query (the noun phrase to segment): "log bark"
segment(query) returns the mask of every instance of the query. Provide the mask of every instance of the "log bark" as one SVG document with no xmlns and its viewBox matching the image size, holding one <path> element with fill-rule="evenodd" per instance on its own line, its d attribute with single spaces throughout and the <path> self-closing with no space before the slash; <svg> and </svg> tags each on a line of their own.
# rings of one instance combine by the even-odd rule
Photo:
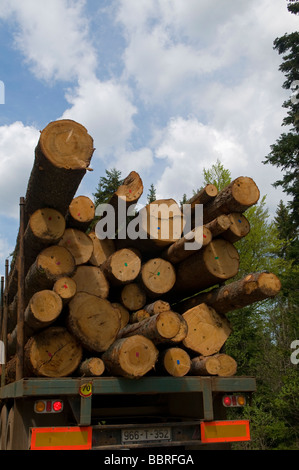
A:
<svg viewBox="0 0 299 470">
<path fill-rule="evenodd" d="M 66 222 L 66 226 L 70 228 L 75 228 L 84 232 L 88 229 L 95 217 L 95 207 L 92 201 L 89 197 L 80 195 L 74 198 L 68 207 L 68 211 L 65 218 Z"/>
<path fill-rule="evenodd" d="M 220 314 L 225 314 L 235 310 L 269 298 L 275 297 L 279 292 L 281 288 L 281 283 L 277 276 L 272 273 L 264 272 L 259 272 L 255 273 L 252 273 L 239 280 L 230 283 L 219 288 L 215 288 L 207 292 L 202 293 L 178 303 L 174 306 L 177 312 L 181 313 L 202 303 L 205 303 L 213 308 Z"/>
<path fill-rule="evenodd" d="M 93 251 L 93 244 L 91 239 L 85 233 L 80 230 L 72 228 L 67 228 L 64 233 L 58 245 L 68 249 L 73 256 L 75 260 L 76 265 L 84 264 L 88 262 L 92 255 Z"/>
<path fill-rule="evenodd" d="M 188 327 L 188 332 L 186 337 L 183 341 L 183 345 L 194 352 L 196 352 L 203 356 L 209 356 L 219 352 L 221 348 L 231 333 L 231 327 L 229 321 L 224 316 L 220 316 L 214 309 L 205 304 L 201 304 L 184 313 L 183 317 L 187 323 Z"/>
<path fill-rule="evenodd" d="M 169 303 L 165 301 L 161 300 L 156 300 L 150 304 L 146 305 L 143 307 L 151 316 L 154 315 L 155 315 L 164 311 L 167 311 L 171 309 Z"/>
<path fill-rule="evenodd" d="M 225 188 L 219 192 L 217 196 L 204 207 L 203 222 L 206 224 L 219 216 L 223 214 L 229 214 L 233 212 L 245 212 L 250 207 L 258 202 L 260 195 L 260 191 L 252 178 L 246 177 L 239 177 L 233 181 Z"/>
<path fill-rule="evenodd" d="M 162 252 L 161 257 L 166 260 L 173 264 L 176 264 L 182 261 L 201 249 L 210 243 L 212 239 L 212 233 L 204 226 L 195 228 L 183 237 L 178 240 L 172 244 L 168 247 Z"/>
<path fill-rule="evenodd" d="M 85 292 L 103 298 L 107 298 L 109 293 L 109 284 L 102 270 L 99 267 L 83 265 L 77 267 L 76 271 L 72 278 L 76 282 L 77 292 Z"/>
<path fill-rule="evenodd" d="M 91 239 L 93 243 L 93 250 L 92 255 L 89 261 L 89 263 L 95 266 L 101 266 L 116 250 L 115 245 L 115 241 L 111 239 L 106 239 L 100 240 L 96 235 L 94 231 L 91 231 L 88 235 Z"/>
<path fill-rule="evenodd" d="M 120 329 L 121 322 L 119 310 L 113 307 L 111 303 L 107 300 L 84 292 L 78 292 L 68 305 L 69 314 L 68 312 L 67 323 L 69 329 L 72 333 L 85 348 L 91 351 L 98 352 L 104 352 L 114 342 Z"/>
<path fill-rule="evenodd" d="M 239 255 L 233 244 L 225 240 L 220 239 L 216 239 L 211 241 L 208 245 L 183 261 L 176 265 L 176 282 L 173 289 L 169 294 L 169 298 L 174 302 L 176 300 L 181 300 L 183 296 L 193 295 L 199 291 L 220 283 L 235 276 L 238 272 L 239 268 Z"/>
<path fill-rule="evenodd" d="M 122 376 L 130 378 L 135 378 L 142 377 L 154 367 L 158 357 L 158 351 L 154 344 L 149 339 L 139 335 L 135 335 L 130 337 L 118 339 L 112 344 L 108 350 L 103 353 L 102 358 L 106 367 L 112 375 L 118 376 Z"/>
<path fill-rule="evenodd" d="M 141 309 L 145 306 L 146 302 L 146 293 L 139 284 L 135 283 L 126 284 L 121 291 L 120 298 L 122 305 L 130 311 L 136 311 Z"/>
<path fill-rule="evenodd" d="M 25 346 L 25 355 L 24 355 L 26 367 L 32 375 L 44 377 L 65 377 L 70 375 L 76 370 L 80 363 L 82 358 L 82 347 L 74 337 L 63 327 L 52 326 L 38 333 L 29 339 Z"/>
<path fill-rule="evenodd" d="M 118 286 L 131 283 L 136 279 L 139 274 L 141 267 L 141 261 L 139 257 L 133 250 L 127 249 L 123 249 L 117 251 L 110 256 L 101 266 L 102 271 L 103 271 L 108 281 L 115 286 Z"/>
<path fill-rule="evenodd" d="M 81 363 L 79 367 L 78 374 L 81 376 L 92 377 L 102 376 L 105 370 L 105 365 L 102 359 L 98 357 L 93 357 L 86 359 Z"/>
<path fill-rule="evenodd" d="M 50 123 L 44 128 L 40 135 L 35 151 L 35 160 L 28 183 L 25 199 L 27 204 L 25 206 L 28 217 L 38 209 L 45 207 L 50 207 L 56 209 L 65 216 L 69 205 L 74 197 L 79 185 L 89 166 L 94 151 L 92 138 L 88 133 L 85 127 L 78 123 L 72 120 L 59 120 Z"/>
<path fill-rule="evenodd" d="M 250 224 L 247 218 L 243 214 L 239 213 L 232 213 L 228 215 L 230 221 L 230 225 L 228 229 L 221 234 L 222 238 L 231 242 L 231 243 L 235 243 L 247 235 L 250 231 Z"/>
<path fill-rule="evenodd" d="M 177 347 L 172 347 L 160 352 L 159 355 L 156 368 L 159 373 L 170 375 L 176 377 L 180 377 L 184 376 L 189 373 L 191 365 L 191 360 L 189 354 L 184 349 Z"/>
<path fill-rule="evenodd" d="M 226 215 L 220 215 L 210 222 L 205 225 L 205 226 L 211 233 L 213 238 L 215 238 L 219 235 L 220 235 L 228 229 L 230 225 L 230 221 L 228 216 Z"/>
<path fill-rule="evenodd" d="M 218 355 L 213 355 L 211 356 L 199 356 L 195 357 L 191 360 L 190 375 L 201 376 L 217 375 L 220 370 L 220 362 L 216 356 Z"/>
<path fill-rule="evenodd" d="M 141 284 L 148 296 L 153 298 L 158 297 L 170 291 L 173 287 L 175 283 L 176 279 L 176 273 L 174 268 L 172 264 L 166 260 L 159 258 L 152 258 L 142 265 L 140 279 Z"/>
<path fill-rule="evenodd" d="M 185 327 L 185 321 L 182 316 L 172 311 L 165 311 L 145 319 L 136 323 L 131 324 L 120 330 L 118 334 L 118 338 L 128 337 L 137 334 L 147 337 L 155 344 L 160 344 L 176 341 L 179 334 L 181 339 L 182 324 Z"/>
<path fill-rule="evenodd" d="M 59 295 L 62 300 L 64 306 L 65 305 L 76 295 L 77 289 L 76 283 L 73 278 L 71 278 L 67 276 L 64 276 L 60 278 L 54 283 L 53 290 L 54 292 Z"/>
</svg>

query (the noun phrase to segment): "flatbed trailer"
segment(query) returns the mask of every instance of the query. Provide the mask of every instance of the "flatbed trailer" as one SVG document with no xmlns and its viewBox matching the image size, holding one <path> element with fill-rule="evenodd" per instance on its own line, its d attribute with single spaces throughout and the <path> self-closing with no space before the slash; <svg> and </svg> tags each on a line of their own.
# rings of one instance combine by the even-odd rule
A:
<svg viewBox="0 0 299 470">
<path fill-rule="evenodd" d="M 217 449 L 228 448 L 231 442 L 250 440 L 249 422 L 245 420 L 231 421 L 226 419 L 226 408 L 223 404 L 223 396 L 249 398 L 256 388 L 256 380 L 252 377 L 196 377 L 192 376 L 178 377 L 166 377 L 149 376 L 136 379 L 110 377 L 85 378 L 81 377 L 54 378 L 25 378 L 0 387 L 1 413 L 1 450 L 36 450 L 63 449 L 115 450 L 145 448 Z"/>
</svg>

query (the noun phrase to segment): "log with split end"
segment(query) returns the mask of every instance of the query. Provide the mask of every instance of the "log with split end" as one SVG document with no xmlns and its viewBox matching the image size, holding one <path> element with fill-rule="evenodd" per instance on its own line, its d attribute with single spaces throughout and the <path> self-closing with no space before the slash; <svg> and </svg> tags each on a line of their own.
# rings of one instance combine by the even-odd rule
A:
<svg viewBox="0 0 299 470">
<path fill-rule="evenodd" d="M 65 231 L 63 236 L 58 245 L 67 248 L 73 256 L 75 260 L 76 265 L 84 264 L 88 262 L 92 255 L 93 251 L 93 244 L 91 239 L 85 233 L 80 230 L 73 228 L 67 228 Z"/>
<path fill-rule="evenodd" d="M 100 268 L 95 266 L 82 265 L 77 267 L 75 274 L 72 278 L 75 282 L 77 287 L 77 292 L 84 292 L 101 297 L 102 298 L 107 298 L 109 293 L 109 284 L 104 274 Z"/>
</svg>

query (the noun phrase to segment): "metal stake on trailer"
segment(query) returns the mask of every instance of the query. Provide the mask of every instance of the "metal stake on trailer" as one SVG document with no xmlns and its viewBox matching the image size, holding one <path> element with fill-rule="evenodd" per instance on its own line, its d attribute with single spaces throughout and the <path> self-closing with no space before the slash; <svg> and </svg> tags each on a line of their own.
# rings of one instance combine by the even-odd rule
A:
<svg viewBox="0 0 299 470">
<path fill-rule="evenodd" d="M 21 380 L 24 376 L 24 313 L 25 301 L 24 297 L 25 289 L 24 248 L 25 215 L 25 201 L 24 197 L 20 197 L 20 221 L 19 238 L 18 281 L 18 300 L 17 323 L 17 343 L 16 366 L 16 380 Z"/>
<path fill-rule="evenodd" d="M 9 260 L 5 260 L 5 281 L 3 293 L 3 304 L 1 332 L 2 332 L 2 339 L 4 346 L 4 363 L 2 367 L 1 382 L 1 386 L 5 386 L 5 366 L 7 359 L 7 330 L 8 308 L 8 290 L 7 292 L 8 286 L 9 264 Z"/>
</svg>

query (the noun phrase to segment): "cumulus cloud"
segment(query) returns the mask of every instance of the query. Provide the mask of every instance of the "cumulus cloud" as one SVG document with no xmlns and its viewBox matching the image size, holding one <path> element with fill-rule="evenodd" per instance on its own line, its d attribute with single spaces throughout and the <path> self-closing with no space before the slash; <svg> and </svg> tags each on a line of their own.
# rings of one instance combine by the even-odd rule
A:
<svg viewBox="0 0 299 470">
<path fill-rule="evenodd" d="M 19 198 L 25 196 L 27 185 L 34 159 L 34 150 L 39 138 L 39 131 L 35 128 L 30 126 L 26 126 L 21 122 L 16 122 L 12 124 L 0 127 L 0 176 L 1 180 L 0 191 L 0 198 L 1 202 L 0 209 L 0 214 L 16 218 L 19 216 Z"/>
<path fill-rule="evenodd" d="M 12 19 L 16 21 L 17 27 L 14 35 L 15 45 L 23 54 L 26 61 L 36 77 L 47 81 L 56 80 L 70 81 L 79 77 L 84 77 L 94 70 L 97 64 L 96 57 L 96 52 L 88 36 L 88 22 L 84 14 L 85 0 L 76 1 L 70 0 L 27 0 L 23 2 L 16 0 L 4 0 L 0 12 L 0 17 L 7 19 Z"/>
</svg>

